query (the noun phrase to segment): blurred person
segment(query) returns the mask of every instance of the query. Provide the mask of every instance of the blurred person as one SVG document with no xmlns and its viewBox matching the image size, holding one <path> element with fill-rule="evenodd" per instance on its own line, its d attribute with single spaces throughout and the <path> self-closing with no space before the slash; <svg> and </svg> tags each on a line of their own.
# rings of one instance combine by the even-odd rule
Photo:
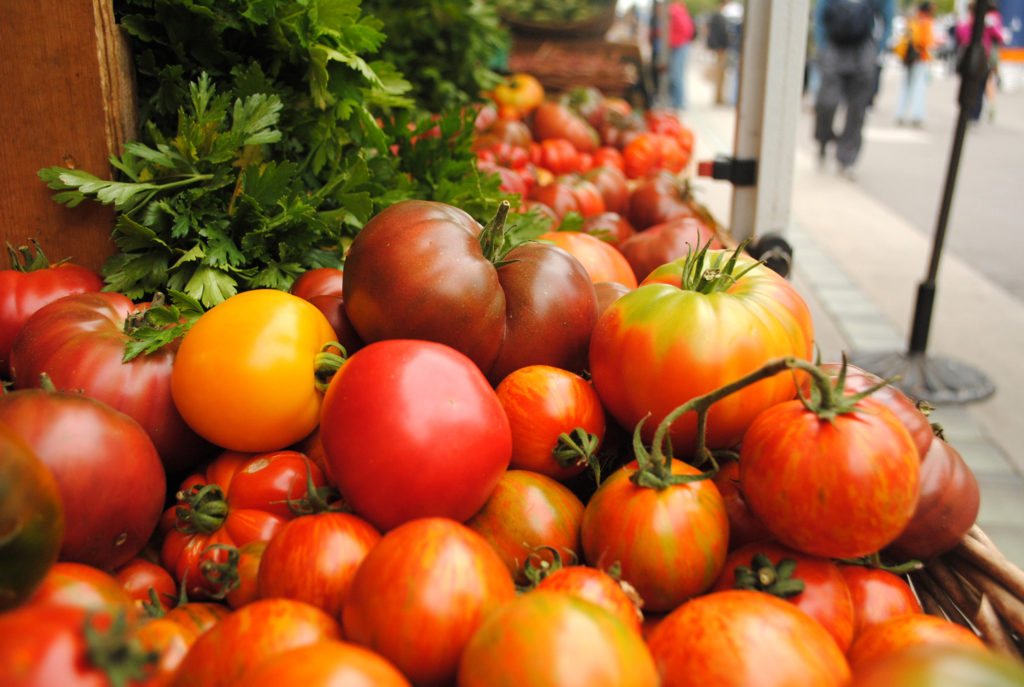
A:
<svg viewBox="0 0 1024 687">
<path fill-rule="evenodd" d="M 714 105 L 721 105 L 726 104 L 724 90 L 726 73 L 729 65 L 730 57 L 730 36 L 729 23 L 723 11 L 729 0 L 719 0 L 709 20 L 706 41 L 707 48 L 714 54 L 714 61 L 710 68 L 709 73 L 714 89 Z"/>
<path fill-rule="evenodd" d="M 671 106 L 677 110 L 687 109 L 686 89 L 686 73 L 687 59 L 691 43 L 695 33 L 694 23 L 686 5 L 682 0 L 671 0 L 668 6 L 668 35 L 669 57 L 668 81 Z"/>
<path fill-rule="evenodd" d="M 987 70 L 984 83 L 984 88 L 980 90 L 978 99 L 972 110 L 970 117 L 971 122 L 977 123 L 980 119 L 986 101 L 989 107 L 989 119 L 994 121 L 995 111 L 995 101 L 998 89 L 998 46 L 1005 44 L 1007 37 L 997 2 L 990 0 L 989 5 L 984 17 L 984 27 L 982 31 L 982 43 L 986 56 Z M 970 42 L 972 32 L 975 2 L 970 2 L 967 15 L 956 24 L 955 32 L 957 43 L 962 52 Z"/>
<path fill-rule="evenodd" d="M 849 179 L 855 177 L 853 168 L 861 149 L 864 118 L 875 89 L 875 71 L 881 52 L 887 44 L 891 30 L 894 0 L 819 0 L 815 8 L 815 39 L 819 48 L 820 83 L 815 104 L 815 139 L 819 145 L 819 162 L 823 167 L 827 157 L 829 144 L 835 141 L 835 155 L 841 174 Z M 835 115 L 840 106 L 845 107 L 843 131 L 837 135 L 834 130 Z"/>
<path fill-rule="evenodd" d="M 893 50 L 905 65 L 905 73 L 898 99 L 896 111 L 896 120 L 898 125 L 902 125 L 909 121 L 912 126 L 922 127 L 925 119 L 927 87 L 931 77 L 932 49 L 936 42 L 933 31 L 934 17 L 934 2 L 921 2 L 915 14 L 907 19 L 905 31 Z"/>
<path fill-rule="evenodd" d="M 661 0 L 653 0 L 649 20 L 649 29 L 648 33 L 650 45 L 650 70 L 652 93 L 652 99 L 654 106 L 660 106 L 663 83 L 662 75 L 667 69 L 667 53 L 665 47 L 665 38 L 667 26 L 667 12 L 665 3 Z"/>
</svg>

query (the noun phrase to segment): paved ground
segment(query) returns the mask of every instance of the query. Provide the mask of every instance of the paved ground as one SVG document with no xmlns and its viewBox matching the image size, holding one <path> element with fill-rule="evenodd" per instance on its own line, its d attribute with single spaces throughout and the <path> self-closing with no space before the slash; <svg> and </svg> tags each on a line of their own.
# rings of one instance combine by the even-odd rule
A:
<svg viewBox="0 0 1024 687">
<path fill-rule="evenodd" d="M 791 279 L 811 306 L 823 360 L 839 360 L 843 351 L 854 355 L 867 351 L 905 353 L 919 282 L 925 278 L 933 241 L 912 228 L 905 220 L 854 183 L 818 167 L 807 145 L 796 146 L 791 221 L 785 236 L 795 249 Z M 1024 408 L 1024 371 L 1019 356 L 1024 347 L 1024 305 L 952 254 L 944 254 L 939 272 L 936 302 L 927 352 L 930 360 L 964 363 L 996 382 L 996 394 L 980 402 L 939 404 L 930 418 L 944 427 L 947 438 L 971 466 L 982 488 L 982 500 L 978 523 L 1012 561 L 1024 566 L 1024 451 L 1024 427 L 1018 408 Z M 712 106 L 706 82 L 699 75 L 702 70 L 693 67 L 690 80 L 691 108 L 681 115 L 696 131 L 698 160 L 733 152 L 735 109 Z M 695 193 L 728 226 L 731 203 L 731 186 L 725 182 L 698 178 Z"/>
</svg>

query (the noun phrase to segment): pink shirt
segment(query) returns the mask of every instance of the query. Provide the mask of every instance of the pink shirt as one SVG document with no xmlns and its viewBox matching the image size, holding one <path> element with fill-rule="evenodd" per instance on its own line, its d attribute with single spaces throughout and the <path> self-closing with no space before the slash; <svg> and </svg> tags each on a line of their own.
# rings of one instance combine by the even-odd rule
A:
<svg viewBox="0 0 1024 687">
<path fill-rule="evenodd" d="M 695 31 L 694 25 L 691 17 L 685 5 L 681 2 L 670 2 L 669 9 L 669 43 L 670 47 L 677 47 L 686 43 L 693 38 Z"/>
<path fill-rule="evenodd" d="M 987 55 L 990 51 L 993 42 L 1000 44 L 1004 42 L 1003 26 L 1000 13 L 996 11 L 988 11 L 985 16 L 985 25 L 982 34 L 982 42 Z M 958 44 L 965 47 L 970 41 L 973 23 L 973 14 L 957 24 L 955 31 Z"/>
</svg>

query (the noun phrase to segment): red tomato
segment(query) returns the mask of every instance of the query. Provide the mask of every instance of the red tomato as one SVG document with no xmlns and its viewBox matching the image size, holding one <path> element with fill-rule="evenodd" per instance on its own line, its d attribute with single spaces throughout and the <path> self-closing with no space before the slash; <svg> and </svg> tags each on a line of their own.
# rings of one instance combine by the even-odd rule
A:
<svg viewBox="0 0 1024 687">
<path fill-rule="evenodd" d="M 712 478 L 722 495 L 729 521 L 729 550 L 731 551 L 747 544 L 768 540 L 772 538 L 771 533 L 759 519 L 751 513 L 739 488 L 739 463 L 735 460 L 720 461 L 719 469 Z"/>
<path fill-rule="evenodd" d="M 262 599 L 241 607 L 225 617 L 196 639 L 179 665 L 170 684 L 173 687 L 218 687 L 235 683 L 247 669 L 261 661 L 294 648 L 342 638 L 339 622 L 322 610 L 305 603 L 289 599 Z"/>
<path fill-rule="evenodd" d="M 238 609 L 260 598 L 258 576 L 262 563 L 262 557 L 268 544 L 268 541 L 250 541 L 234 550 L 227 550 L 228 556 L 222 567 L 220 562 L 207 559 L 204 563 L 210 563 L 212 567 L 204 575 L 212 581 L 223 581 L 228 592 L 223 598 L 230 609 Z"/>
<path fill-rule="evenodd" d="M 524 122 L 516 120 L 499 119 L 478 135 L 474 142 L 474 149 L 485 149 L 493 146 L 498 143 L 506 143 L 513 146 L 524 148 L 528 148 L 533 141 L 533 135 L 529 128 Z"/>
<path fill-rule="evenodd" d="M 616 281 L 631 289 L 636 288 L 637 281 L 632 268 L 622 254 L 610 244 L 588 233 L 573 231 L 557 231 L 540 234 L 537 239 L 543 241 L 549 241 L 562 248 L 578 259 L 584 267 L 593 282 Z"/>
<path fill-rule="evenodd" d="M 584 119 L 562 104 L 556 101 L 547 101 L 540 104 L 532 114 L 530 125 L 534 140 L 540 140 L 560 138 L 569 140 L 577 150 L 585 152 L 592 152 L 597 149 L 599 141 L 596 130 Z"/>
<path fill-rule="evenodd" d="M 276 533 L 266 546 L 259 568 L 259 596 L 264 598 L 281 597 L 304 601 L 322 609 L 334 617 L 339 617 L 357 568 L 368 552 L 380 540 L 380 535 L 370 524 L 358 517 L 347 513 L 326 512 L 298 518 L 289 522 Z"/>
<path fill-rule="evenodd" d="M 695 253 L 705 246 L 711 249 L 723 249 L 723 245 L 714 232 L 705 222 L 695 217 L 684 216 L 656 225 L 635 233 L 620 243 L 617 248 L 625 258 L 638 280 L 642 280 L 660 266 L 678 259 L 685 259 L 688 254 Z"/>
<path fill-rule="evenodd" d="M 289 290 L 292 294 L 308 300 L 313 296 L 324 295 L 330 295 L 341 296 L 343 292 L 342 288 L 343 280 L 343 270 L 338 268 L 322 267 L 307 270 L 296 278 Z"/>
<path fill-rule="evenodd" d="M 56 560 L 60 549 L 65 527 L 64 510 L 58 485 L 52 473 L 23 439 L 4 423 L 0 423 L 0 613 L 20 604 L 34 592 Z"/>
<path fill-rule="evenodd" d="M 653 132 L 643 132 L 634 137 L 622 150 L 624 163 L 623 170 L 627 177 L 631 179 L 643 178 L 663 170 L 676 174 L 682 171 L 688 160 L 677 140 L 670 136 Z"/>
<path fill-rule="evenodd" d="M 229 554 L 223 547 L 240 547 L 253 541 L 268 541 L 285 523 L 298 515 L 297 507 L 311 498 L 307 486 L 307 480 L 318 490 L 327 483 L 323 473 L 302 454 L 287 449 L 263 454 L 224 452 L 206 466 L 204 473 L 191 475 L 183 481 L 178 492 L 178 504 L 168 509 L 164 520 L 171 525 L 165 535 L 161 551 L 161 562 L 185 587 L 191 597 L 202 590 L 206 593 L 223 592 L 218 583 L 204 575 L 203 563 L 209 560 L 213 564 L 225 562 Z"/>
<path fill-rule="evenodd" d="M 599 569 L 583 565 L 571 565 L 556 569 L 547 574 L 536 584 L 535 589 L 568 593 L 605 608 L 621 620 L 623 624 L 640 634 L 643 617 L 641 606 L 642 601 L 632 586 Z"/>
<path fill-rule="evenodd" d="M 173 577 L 165 568 L 144 558 L 136 556 L 117 568 L 113 573 L 130 597 L 141 608 L 154 603 L 165 612 L 173 607 L 178 597 L 177 586 Z"/>
<path fill-rule="evenodd" d="M 63 261 L 52 265 L 47 261 L 38 243 L 34 241 L 35 251 L 34 257 L 28 247 L 21 247 L 22 259 L 9 247 L 12 269 L 0 270 L 0 378 L 8 378 L 9 357 L 12 344 L 20 329 L 33 313 L 48 303 L 70 294 L 100 291 L 104 284 L 100 276 L 84 267 Z"/>
<path fill-rule="evenodd" d="M 715 685 L 721 687 L 780 687 L 794 685 L 822 687 L 841 687 L 848 683 L 851 673 L 845 657 L 824 627 L 791 604 L 767 594 L 744 590 L 730 590 L 710 593 L 687 602 L 663 618 L 651 632 L 648 642 L 665 687 L 689 685 Z"/>
<path fill-rule="evenodd" d="M 635 427 L 649 412 L 652 417 L 645 423 L 643 437 L 649 442 L 659 422 L 683 403 L 721 387 L 757 369 L 770 359 L 787 355 L 810 360 L 813 348 L 813 325 L 808 307 L 792 285 L 772 270 L 735 251 L 708 251 L 705 257 L 670 262 L 652 273 L 639 287 L 615 301 L 605 311 L 592 332 L 590 354 L 591 379 L 608 412 L 627 428 Z M 781 374 L 755 383 L 713 404 L 707 417 L 707 446 L 713 449 L 728 448 L 737 444 L 760 411 L 795 396 L 796 387 L 791 374 Z M 670 426 L 671 444 L 678 458 L 695 450 L 696 414 L 687 412 Z M 707 274 L 706 269 L 718 270 L 721 281 L 707 285 L 697 275 Z"/>
<path fill-rule="evenodd" d="M 564 138 L 548 138 L 539 141 L 539 156 L 533 163 L 544 168 L 556 175 L 560 175 L 579 171 L 581 165 L 580 154 L 572 142 Z"/>
<path fill-rule="evenodd" d="M 832 560 L 803 554 L 773 542 L 759 542 L 734 549 L 727 558 L 722 574 L 712 589 L 718 591 L 736 588 L 765 592 L 785 599 L 822 624 L 835 640 L 840 649 L 845 652 L 850 645 L 853 637 L 855 622 L 853 602 L 844 578 L 838 567 Z M 792 581 L 800 581 L 803 590 L 793 591 Z M 759 554 L 767 560 L 755 558 Z M 784 565 L 783 560 L 791 561 Z"/>
<path fill-rule="evenodd" d="M 529 190 L 525 179 L 520 173 L 507 167 L 481 161 L 477 164 L 479 169 L 486 172 L 497 174 L 500 179 L 499 189 L 505 193 L 517 195 L 521 197 L 525 197 Z"/>
<path fill-rule="evenodd" d="M 621 243 L 635 234 L 635 230 L 624 217 L 616 212 L 606 212 L 584 218 L 582 226 L 582 231 L 595 236 L 613 246 L 619 247 Z"/>
<path fill-rule="evenodd" d="M 39 309 L 25 324 L 11 348 L 11 367 L 17 387 L 40 387 L 40 373 L 47 373 L 55 387 L 61 390 L 82 392 L 136 419 L 152 440 L 168 473 L 179 473 L 190 468 L 213 451 L 186 423 L 175 406 L 171 393 L 171 376 L 176 357 L 177 343 L 168 345 L 152 353 L 139 355 L 128 362 L 123 361 L 126 347 L 132 338 L 137 319 L 148 304 L 138 306 L 125 296 L 114 292 L 96 292 L 66 296 Z"/>
<path fill-rule="evenodd" d="M 579 208 L 580 214 L 585 218 L 603 213 L 606 209 L 604 198 L 599 188 L 587 178 L 578 174 L 569 174 L 561 176 L 561 181 L 569 186 L 575 195 Z"/>
<path fill-rule="evenodd" d="M 551 562 L 554 558 L 553 553 L 540 547 L 549 547 L 557 551 L 560 557 L 573 558 L 580 555 L 580 529 L 584 507 L 583 503 L 569 488 L 547 476 L 525 470 L 508 470 L 502 476 L 488 501 L 479 512 L 466 522 L 467 526 L 482 536 L 497 552 L 518 584 L 527 584 L 527 577 L 524 571 L 527 561 L 536 566 L 540 561 Z"/>
<path fill-rule="evenodd" d="M 330 294 L 309 296 L 308 301 L 322 313 L 335 333 L 337 342 L 345 349 L 345 356 L 350 355 L 363 346 L 364 344 L 352 325 L 345 310 L 343 296 Z"/>
<path fill-rule="evenodd" d="M 663 171 L 646 178 L 633 188 L 630 195 L 627 217 L 638 232 L 683 216 L 698 217 L 694 200 L 687 181 L 680 177 Z"/>
<path fill-rule="evenodd" d="M 494 391 L 508 418 L 512 434 L 511 467 L 538 472 L 559 480 L 565 480 L 584 471 L 593 461 L 605 433 L 605 416 L 600 400 L 590 383 L 581 376 L 563 369 L 545 365 L 531 365 L 514 370 L 500 382 Z M 582 430 L 583 436 L 573 435 L 577 429 Z"/>
<path fill-rule="evenodd" d="M 657 613 L 673 609 L 684 601 L 709 589 L 719 575 L 725 562 L 728 539 L 728 522 L 721 496 L 711 479 L 672 484 L 662 489 L 638 486 L 630 480 L 640 466 L 634 461 L 615 472 L 604 481 L 586 504 L 581 529 L 582 544 L 586 563 L 605 570 L 617 562 L 620 566 L 622 578 L 636 588 L 646 609 Z M 671 475 L 694 475 L 700 472 L 682 461 L 671 460 Z"/>
<path fill-rule="evenodd" d="M 337 640 L 327 640 L 285 651 L 256 663 L 241 676 L 235 685 L 249 687 L 282 687 L 288 685 L 301 685 L 305 687 L 343 687 L 347 685 L 354 687 L 411 687 L 409 681 L 389 662 L 378 654 L 357 645 Z"/>
<path fill-rule="evenodd" d="M 621 172 L 624 170 L 624 160 L 621 151 L 615 147 L 609 146 L 602 146 L 593 152 L 593 163 L 595 168 L 602 168 L 600 167 L 613 168 Z"/>
<path fill-rule="evenodd" d="M 983 649 L 987 648 L 983 641 L 970 629 L 946 619 L 921 613 L 915 613 L 894 617 L 870 627 L 860 633 L 847 652 L 847 657 L 852 669 L 856 671 L 861 667 L 882 658 L 887 655 L 907 648 L 926 644 Z"/>
<path fill-rule="evenodd" d="M 111 574 L 89 565 L 67 561 L 58 561 L 50 569 L 41 584 L 26 605 L 50 608 L 74 608 L 92 612 L 102 611 L 111 614 L 124 613 L 128 620 L 135 620 L 139 615 L 139 609 L 123 585 Z"/>
<path fill-rule="evenodd" d="M 869 397 L 856 402 L 855 410 L 821 418 L 797 399 L 772 406 L 759 415 L 744 436 L 740 454 L 740 484 L 748 505 L 782 543 L 805 553 L 834 558 L 851 558 L 874 553 L 891 543 L 911 520 L 918 496 L 920 460 L 907 429 L 887 407 Z"/>
<path fill-rule="evenodd" d="M 854 639 L 867 629 L 890 618 L 911 613 L 922 613 L 922 607 L 910 585 L 900 576 L 885 570 L 857 565 L 840 564 L 839 568 L 845 579 L 854 604 L 855 620 Z"/>
<path fill-rule="evenodd" d="M 681 121 L 674 111 L 668 110 L 649 110 L 644 113 L 644 119 L 650 131 L 667 135 L 675 139 L 683 153 L 684 158 L 683 167 L 690 160 L 695 140 L 693 131 Z"/>
<path fill-rule="evenodd" d="M 415 685 L 448 685 L 454 680 L 460 655 L 483 620 L 517 595 L 512 577 L 498 555 L 482 537 L 462 524 L 445 518 L 423 518 L 408 522 L 387 533 L 367 555 L 357 570 L 342 616 L 345 637 L 377 652 L 390 661 Z"/>
<path fill-rule="evenodd" d="M 605 210 L 623 215 L 627 213 L 630 193 L 629 185 L 624 173 L 618 168 L 606 166 L 598 166 L 585 173 L 584 178 L 591 182 L 597 189 L 604 201 Z"/>
<path fill-rule="evenodd" d="M 577 197 L 573 190 L 566 184 L 556 179 L 548 184 L 539 184 L 531 189 L 527 197 L 528 200 L 542 203 L 552 209 L 559 221 L 571 212 L 580 213 L 581 208 Z"/>
<path fill-rule="evenodd" d="M 137 555 L 155 530 L 165 498 L 166 480 L 163 466 L 151 438 L 137 421 L 99 401 L 77 393 L 66 393 L 37 389 L 24 389 L 0 395 L 0 421 L 15 430 L 52 472 L 59 488 L 65 511 L 65 533 L 59 558 L 112 569 Z"/>
<path fill-rule="evenodd" d="M 483 506 L 509 463 L 512 447 L 510 424 L 491 385 L 469 358 L 454 349 L 436 342 L 393 338 L 370 344 L 351 356 L 332 379 L 325 396 L 321 424 L 321 438 L 330 472 L 351 509 L 383 532 L 413 518 L 441 515 L 465 522 Z"/>
<path fill-rule="evenodd" d="M 142 650 L 155 653 L 157 657 L 148 675 L 147 687 L 164 687 L 169 684 L 182 660 L 198 637 L 230 613 L 228 606 L 219 603 L 199 602 L 188 602 L 177 606 L 162 616 L 143 623 L 136 628 L 132 636 Z"/>
<path fill-rule="evenodd" d="M 507 603 L 488 617 L 466 646 L 458 667 L 458 687 L 507 687 L 528 685 L 535 687 L 654 687 L 660 683 L 650 653 L 640 636 L 608 611 L 594 604 L 562 592 L 535 590 Z"/>
</svg>

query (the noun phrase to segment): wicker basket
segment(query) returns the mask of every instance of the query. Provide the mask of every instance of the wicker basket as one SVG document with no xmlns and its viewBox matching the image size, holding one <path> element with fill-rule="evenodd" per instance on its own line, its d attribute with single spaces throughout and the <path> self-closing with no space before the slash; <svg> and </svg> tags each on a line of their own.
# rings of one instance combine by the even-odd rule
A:
<svg viewBox="0 0 1024 687">
<path fill-rule="evenodd" d="M 615 20 L 617 2 L 613 0 L 605 8 L 600 10 L 588 18 L 580 21 L 559 23 L 533 21 L 523 17 L 513 15 L 505 11 L 499 11 L 502 20 L 509 28 L 513 35 L 522 37 L 543 39 L 550 38 L 575 38 L 580 39 L 601 38 L 608 32 Z"/>
</svg>

